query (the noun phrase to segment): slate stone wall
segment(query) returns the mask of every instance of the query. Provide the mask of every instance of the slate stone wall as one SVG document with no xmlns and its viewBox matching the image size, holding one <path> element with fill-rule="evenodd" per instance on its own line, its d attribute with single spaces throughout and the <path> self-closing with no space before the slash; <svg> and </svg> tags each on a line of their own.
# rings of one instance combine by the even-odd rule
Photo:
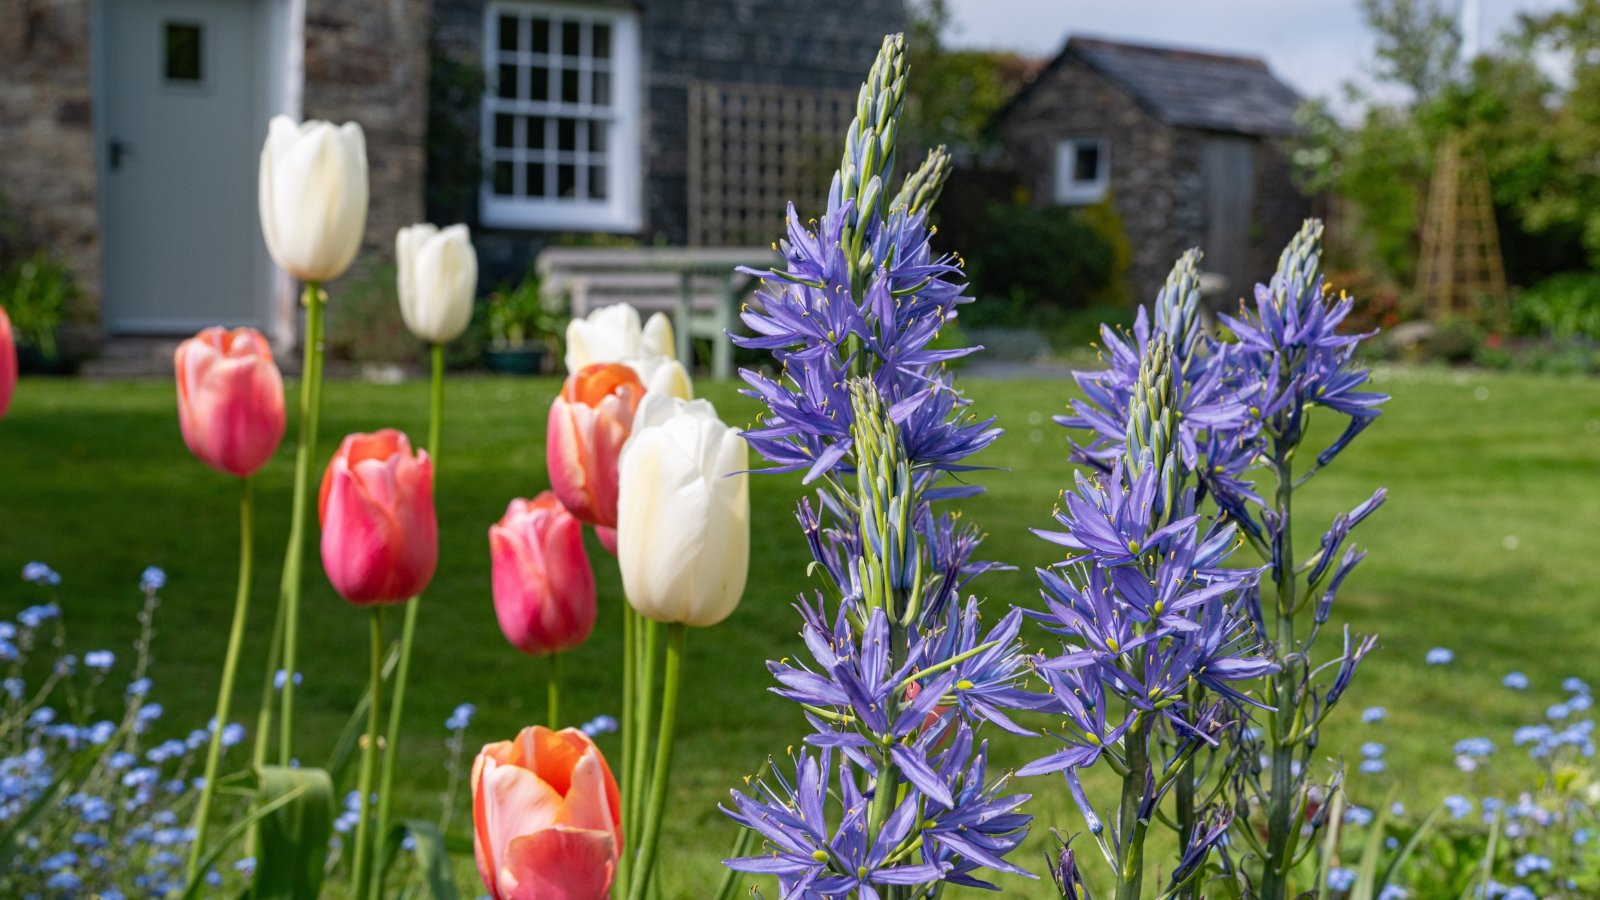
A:
<svg viewBox="0 0 1600 900">
<path fill-rule="evenodd" d="M 101 291 L 99 189 L 97 181 L 92 106 L 89 0 L 3 0 L 0 4 L 0 150 L 0 227 L 15 231 L 27 248 L 45 247 L 69 268 L 83 292 L 81 315 L 96 315 Z M 0 242 L 12 236 L 0 234 Z"/>
</svg>

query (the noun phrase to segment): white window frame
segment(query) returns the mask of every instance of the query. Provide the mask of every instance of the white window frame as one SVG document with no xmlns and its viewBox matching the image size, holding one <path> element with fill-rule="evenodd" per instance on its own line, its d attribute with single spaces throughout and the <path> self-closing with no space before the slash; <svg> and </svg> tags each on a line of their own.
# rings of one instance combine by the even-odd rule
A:
<svg viewBox="0 0 1600 900">
<path fill-rule="evenodd" d="M 1085 205 L 1099 202 L 1104 198 L 1109 187 L 1110 165 L 1107 140 L 1099 137 L 1077 137 L 1059 141 L 1056 146 L 1055 173 L 1055 201 L 1060 204 L 1071 205 Z M 1085 180 L 1076 178 L 1076 161 L 1079 150 L 1088 146 L 1096 147 L 1098 164 L 1094 178 Z"/>
<path fill-rule="evenodd" d="M 640 33 L 637 13 L 632 10 L 530 0 L 493 0 L 485 4 L 483 26 L 483 61 L 486 86 L 481 100 L 480 143 L 485 175 L 480 186 L 480 219 L 484 226 L 544 230 L 578 230 L 633 232 L 642 229 L 641 123 L 642 119 Z M 494 193 L 493 164 L 505 151 L 495 147 L 494 115 L 499 112 L 558 115 L 577 111 L 608 119 L 605 199 L 507 196 Z M 529 64 L 520 54 L 504 55 L 498 45 L 498 20 L 501 15 L 534 15 L 609 25 L 611 34 L 611 103 L 608 107 L 526 100 L 506 100 L 499 97 L 497 84 L 501 62 Z M 529 151 L 513 151 L 513 167 L 520 168 Z"/>
</svg>

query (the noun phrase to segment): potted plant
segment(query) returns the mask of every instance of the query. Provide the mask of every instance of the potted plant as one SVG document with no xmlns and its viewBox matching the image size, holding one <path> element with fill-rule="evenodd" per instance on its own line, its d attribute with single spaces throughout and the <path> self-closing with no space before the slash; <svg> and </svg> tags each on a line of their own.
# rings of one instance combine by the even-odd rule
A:
<svg viewBox="0 0 1600 900">
<path fill-rule="evenodd" d="M 540 294 L 538 278 L 530 274 L 514 287 L 497 289 L 489 296 L 488 319 L 491 340 L 485 356 L 489 369 L 504 374 L 534 374 L 544 371 L 547 359 L 553 359 L 560 354 L 558 335 L 563 331 L 565 317 L 547 308 Z"/>
<path fill-rule="evenodd" d="M 37 374 L 64 374 L 72 370 L 71 361 L 61 352 L 57 335 L 65 313 L 76 292 L 76 286 L 66 268 L 41 250 L 0 271 L 0 306 L 4 306 L 12 322 L 17 339 L 19 368 L 25 372 Z"/>
</svg>

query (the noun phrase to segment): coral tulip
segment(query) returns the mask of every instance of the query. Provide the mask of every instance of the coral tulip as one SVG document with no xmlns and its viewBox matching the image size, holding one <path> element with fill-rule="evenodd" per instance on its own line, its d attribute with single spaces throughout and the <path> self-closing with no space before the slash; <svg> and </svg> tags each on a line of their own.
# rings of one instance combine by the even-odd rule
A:
<svg viewBox="0 0 1600 900">
<path fill-rule="evenodd" d="M 607 896 L 623 846 L 619 789 L 603 756 L 584 732 L 570 728 L 557 732 L 538 726 L 523 729 L 516 740 L 486 745 L 473 763 L 472 784 L 475 855 L 481 879 L 493 900 L 601 900 Z"/>
<path fill-rule="evenodd" d="M 442 230 L 431 224 L 418 224 L 399 230 L 396 240 L 396 258 L 398 270 L 398 292 L 403 319 L 408 329 L 421 340 L 436 344 L 448 343 L 464 333 L 471 319 L 478 274 L 477 258 L 466 225 L 454 225 Z"/>
<path fill-rule="evenodd" d="M 5 416 L 13 396 L 18 376 L 18 363 L 11 322 L 4 308 L 0 306 L 0 419 Z"/>
<path fill-rule="evenodd" d="M 634 413 L 646 391 L 636 372 L 623 364 L 610 363 L 589 366 L 568 377 L 550 412 L 547 431 L 547 463 L 552 489 L 572 514 L 585 523 L 607 528 L 617 525 L 617 459 L 631 431 Z"/>
<path fill-rule="evenodd" d="M 195 456 L 210 467 L 242 478 L 252 474 L 273 457 L 285 433 L 286 415 L 282 380 L 266 338 L 255 329 L 241 328 L 230 331 L 220 327 L 210 327 L 182 343 L 175 352 L 178 410 L 183 439 Z"/>
<path fill-rule="evenodd" d="M 431 460 L 425 450 L 414 454 L 406 435 L 390 428 L 371 434 L 353 434 L 346 437 L 330 463 L 322 484 L 318 510 L 322 528 L 321 550 L 324 567 L 336 590 L 346 599 L 360 605 L 401 602 L 422 592 L 434 574 L 438 553 L 437 527 L 432 490 L 433 476 Z"/>
<path fill-rule="evenodd" d="M 664 314 L 655 312 L 642 327 L 637 309 L 623 302 L 598 309 L 583 318 L 568 323 L 566 363 L 570 375 L 598 363 L 623 363 L 634 369 L 648 390 L 672 394 L 686 400 L 692 398 L 692 386 L 686 370 L 677 358 L 672 325 Z"/>
<path fill-rule="evenodd" d="M 258 203 L 262 229 L 269 252 L 276 263 L 294 277 L 306 281 L 325 281 L 338 277 L 350 266 L 361 244 L 367 219 L 369 186 L 364 134 L 356 122 L 338 126 L 322 121 L 310 121 L 298 125 L 286 115 L 273 117 L 260 159 Z"/>
<path fill-rule="evenodd" d="M 750 529 L 747 444 L 737 431 L 721 422 L 708 401 L 686 401 L 662 394 L 647 394 L 636 412 L 633 434 L 623 451 L 619 467 L 619 503 L 617 529 L 617 554 L 626 597 L 635 610 L 652 620 L 704 627 L 719 623 L 735 609 L 742 595 L 748 572 Z"/>
<path fill-rule="evenodd" d="M 572 649 L 585 641 L 591 632 L 596 618 L 596 594 L 594 574 L 584 547 L 581 523 L 568 512 L 553 492 L 546 491 L 532 500 L 514 499 L 500 522 L 489 529 L 493 571 L 493 592 L 496 616 L 509 642 L 525 653 L 537 655 Z"/>
</svg>

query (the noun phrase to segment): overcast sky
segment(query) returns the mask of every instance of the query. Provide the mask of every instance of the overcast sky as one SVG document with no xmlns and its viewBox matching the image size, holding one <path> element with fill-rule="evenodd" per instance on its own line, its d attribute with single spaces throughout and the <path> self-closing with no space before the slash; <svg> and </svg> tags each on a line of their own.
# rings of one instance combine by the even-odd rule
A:
<svg viewBox="0 0 1600 900">
<path fill-rule="evenodd" d="M 1372 41 L 1362 23 L 1355 0 L 947 0 L 953 19 L 952 45 L 1003 48 L 1041 56 L 1054 56 L 1071 33 L 1264 56 L 1276 74 L 1307 96 L 1335 96 L 1344 80 L 1361 79 L 1371 57 Z M 1544 11 L 1568 5 L 1566 0 L 1480 0 L 1485 48 L 1492 45 L 1494 36 L 1512 24 L 1518 11 Z"/>
</svg>

